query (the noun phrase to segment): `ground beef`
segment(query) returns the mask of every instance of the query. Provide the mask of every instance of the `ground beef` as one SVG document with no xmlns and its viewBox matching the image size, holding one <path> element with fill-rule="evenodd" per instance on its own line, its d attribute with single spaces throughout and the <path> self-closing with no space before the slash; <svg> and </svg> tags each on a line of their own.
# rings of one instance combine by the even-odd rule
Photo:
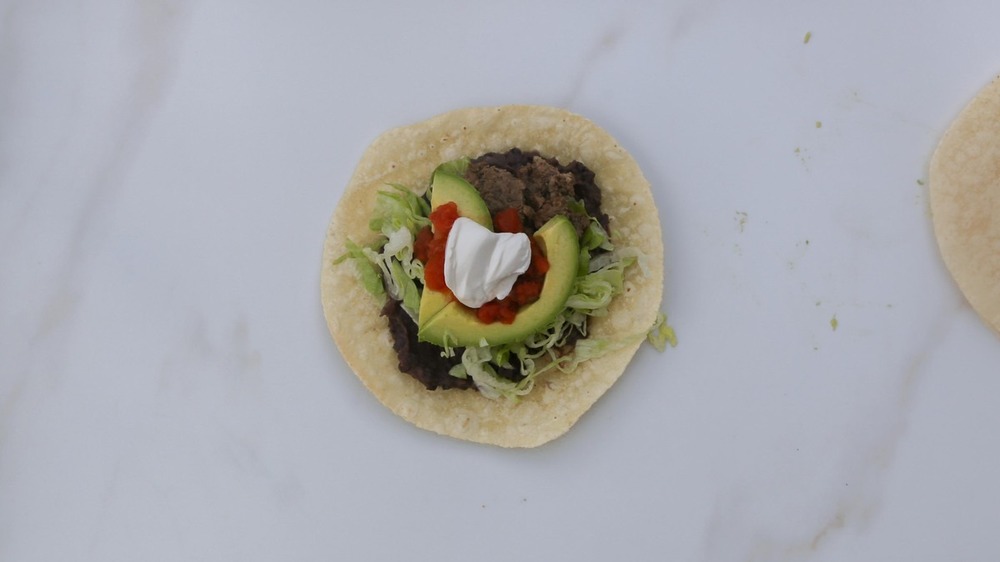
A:
<svg viewBox="0 0 1000 562">
<path fill-rule="evenodd" d="M 562 172 L 543 158 L 537 156 L 527 165 L 522 167 L 518 172 L 519 177 L 524 182 L 526 207 L 533 208 L 531 221 L 536 230 L 555 216 L 566 215 L 574 225 L 578 236 L 582 236 L 589 223 L 589 218 L 586 213 L 570 205 L 575 202 L 574 179 L 572 174 Z"/>
<path fill-rule="evenodd" d="M 517 208 L 527 231 L 531 234 L 553 217 L 560 214 L 566 215 L 574 225 L 579 235 L 585 230 L 589 221 L 586 215 L 573 209 L 571 204 L 575 201 L 581 201 L 587 213 L 597 219 L 608 230 L 608 216 L 600 211 L 601 193 L 594 181 L 594 173 L 576 160 L 565 166 L 553 158 L 544 158 L 534 151 L 525 152 L 515 148 L 503 153 L 487 153 L 471 161 L 465 178 L 478 189 L 492 214 L 507 208 Z"/>
<path fill-rule="evenodd" d="M 491 215 L 495 215 L 499 212 L 508 208 L 521 209 L 524 205 L 524 194 L 525 184 L 507 169 L 487 165 L 469 166 L 466 177 L 472 185 L 487 185 L 489 189 L 479 191 Z"/>
</svg>

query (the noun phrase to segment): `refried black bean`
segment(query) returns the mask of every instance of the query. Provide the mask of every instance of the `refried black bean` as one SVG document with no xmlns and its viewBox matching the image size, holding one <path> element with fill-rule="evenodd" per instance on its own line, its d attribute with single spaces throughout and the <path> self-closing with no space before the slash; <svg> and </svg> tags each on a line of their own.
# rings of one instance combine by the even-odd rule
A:
<svg viewBox="0 0 1000 562">
<path fill-rule="evenodd" d="M 476 388 L 471 378 L 461 379 L 448 374 L 450 369 L 461 361 L 461 350 L 456 350 L 456 357 L 446 358 L 441 356 L 442 348 L 429 343 L 419 341 L 417 337 L 418 328 L 411 318 L 402 308 L 399 301 L 389 298 L 380 313 L 388 319 L 389 328 L 393 341 L 393 348 L 399 359 L 399 370 L 409 374 L 419 381 L 429 390 L 456 388 L 461 389 Z"/>
<path fill-rule="evenodd" d="M 411 375 L 425 386 L 428 390 L 443 389 L 463 389 L 476 388 L 473 380 L 469 377 L 462 379 L 448 374 L 450 369 L 461 362 L 462 348 L 457 349 L 454 357 L 447 358 L 441 356 L 442 349 L 436 345 L 420 341 L 417 336 L 418 328 L 411 318 L 402 308 L 399 301 L 389 298 L 381 311 L 381 315 L 387 318 L 393 342 L 393 348 L 399 359 L 398 367 L 400 371 Z M 497 375 L 516 382 L 524 378 L 520 371 L 520 364 L 517 358 L 512 357 L 512 368 L 497 368 Z"/>
</svg>

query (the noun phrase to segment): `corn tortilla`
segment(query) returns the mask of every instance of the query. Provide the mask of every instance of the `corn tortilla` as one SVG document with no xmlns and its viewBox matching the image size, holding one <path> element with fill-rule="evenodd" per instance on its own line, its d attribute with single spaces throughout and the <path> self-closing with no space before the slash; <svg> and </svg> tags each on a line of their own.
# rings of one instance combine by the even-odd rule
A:
<svg viewBox="0 0 1000 562">
<path fill-rule="evenodd" d="M 636 265 L 626 270 L 626 291 L 611 303 L 607 316 L 591 319 L 591 336 L 621 339 L 624 334 L 644 334 L 653 324 L 661 303 L 663 279 L 663 248 L 658 214 L 649 185 L 635 161 L 610 135 L 589 120 L 561 109 L 541 106 L 504 106 L 459 109 L 413 125 L 390 130 L 378 137 L 364 153 L 332 217 L 325 242 L 321 280 L 322 303 L 329 330 L 348 364 L 368 389 L 392 412 L 421 428 L 461 439 L 506 447 L 536 447 L 565 433 L 622 374 L 642 340 L 582 364 L 569 375 L 552 370 L 540 376 L 532 392 L 517 402 L 486 399 L 474 390 L 428 390 L 407 374 L 400 372 L 385 318 L 379 315 L 381 303 L 363 289 L 355 267 L 349 261 L 335 266 L 331 262 L 344 252 L 347 238 L 364 245 L 378 236 L 368 228 L 377 192 L 388 183 L 398 183 L 422 193 L 435 167 L 446 161 L 516 148 L 536 150 L 565 164 L 578 159 L 594 172 L 603 195 L 602 210 L 609 215 L 614 244 L 636 247 L 646 255 L 645 274 Z"/>
<path fill-rule="evenodd" d="M 994 331 L 1000 334 L 1000 77 L 982 90 L 962 111 L 944 135 L 931 161 L 929 177 L 930 200 L 935 234 L 943 260 L 968 302 Z"/>
</svg>

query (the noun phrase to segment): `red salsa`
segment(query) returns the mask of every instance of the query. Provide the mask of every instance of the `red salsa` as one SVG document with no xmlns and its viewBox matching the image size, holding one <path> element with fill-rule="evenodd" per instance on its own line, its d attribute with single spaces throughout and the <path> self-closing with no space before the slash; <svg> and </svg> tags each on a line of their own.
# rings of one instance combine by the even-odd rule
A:
<svg viewBox="0 0 1000 562">
<path fill-rule="evenodd" d="M 433 227 L 425 227 L 418 232 L 414 245 L 414 251 L 415 257 L 424 263 L 425 288 L 452 295 L 445 282 L 444 269 L 445 247 L 448 236 L 455 221 L 459 216 L 456 202 L 449 202 L 439 206 L 431 212 L 429 217 Z"/>
</svg>

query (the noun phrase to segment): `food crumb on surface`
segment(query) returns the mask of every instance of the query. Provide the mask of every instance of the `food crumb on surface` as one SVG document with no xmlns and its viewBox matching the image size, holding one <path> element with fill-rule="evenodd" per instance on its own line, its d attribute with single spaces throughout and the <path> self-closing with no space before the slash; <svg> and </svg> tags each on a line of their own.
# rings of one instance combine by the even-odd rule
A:
<svg viewBox="0 0 1000 562">
<path fill-rule="evenodd" d="M 808 44 L 810 41 L 812 36 L 811 31 L 807 31 L 803 39 L 803 44 Z"/>
<path fill-rule="evenodd" d="M 748 220 L 748 212 L 738 211 L 737 210 L 735 218 L 739 232 L 744 232 L 746 224 Z"/>
<path fill-rule="evenodd" d="M 839 322 L 835 313 L 830 321 L 830 325 L 833 331 L 836 331 L 838 327 L 839 323 Z"/>
<path fill-rule="evenodd" d="M 797 147 L 794 149 L 794 153 L 801 163 L 806 169 L 808 172 L 808 161 L 810 160 L 807 149 L 801 147 Z"/>
<path fill-rule="evenodd" d="M 673 327 L 668 324 L 666 315 L 661 311 L 657 316 L 653 326 L 647 334 L 647 339 L 659 352 L 664 352 L 668 343 L 672 347 L 676 347 L 678 343 L 676 332 Z"/>
<path fill-rule="evenodd" d="M 818 120 L 815 123 L 815 128 L 820 129 L 818 128 L 822 128 L 822 121 Z"/>
<path fill-rule="evenodd" d="M 925 182 L 921 179 L 917 179 L 916 181 L 917 185 L 922 186 L 926 185 L 925 184 Z"/>
</svg>

